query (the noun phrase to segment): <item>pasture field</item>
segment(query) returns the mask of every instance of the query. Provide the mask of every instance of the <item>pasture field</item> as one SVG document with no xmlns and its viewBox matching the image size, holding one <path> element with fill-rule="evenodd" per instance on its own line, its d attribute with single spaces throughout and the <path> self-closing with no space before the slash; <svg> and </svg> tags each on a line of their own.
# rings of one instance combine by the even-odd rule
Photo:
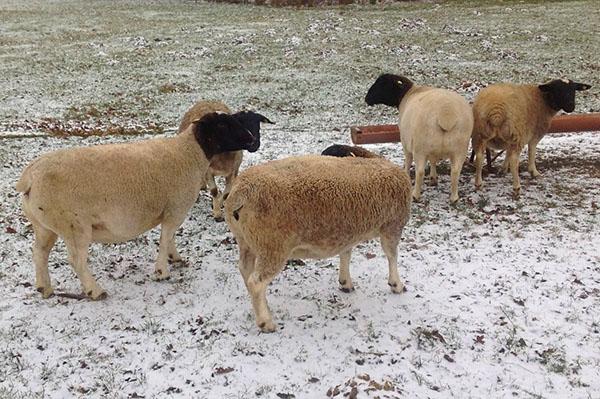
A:
<svg viewBox="0 0 600 399">
<path fill-rule="evenodd" d="M 14 186 L 25 164 L 44 152 L 65 147 L 134 140 L 173 133 L 183 113 L 196 99 L 220 99 L 235 109 L 255 109 L 277 123 L 263 127 L 261 150 L 245 156 L 242 168 L 293 154 L 318 153 L 332 143 L 350 143 L 349 125 L 396 122 L 394 109 L 366 106 L 363 95 L 381 72 L 402 73 L 419 83 L 454 89 L 471 99 L 482 86 L 500 81 L 537 82 L 564 76 L 594 86 L 578 95 L 576 112 L 600 112 L 600 9 L 595 1 L 414 2 L 305 9 L 179 1 L 0 0 L 0 268 L 0 398 L 163 398 L 167 397 L 222 398 L 450 398 L 599 398 L 600 386 L 600 134 L 548 135 L 538 146 L 538 168 L 543 176 L 533 181 L 526 172 L 526 153 L 521 155 L 522 198 L 513 200 L 510 176 L 487 175 L 482 192 L 473 190 L 473 169 L 466 165 L 461 176 L 458 206 L 449 206 L 449 166 L 442 163 L 438 187 L 425 187 L 399 246 L 399 270 L 408 291 L 394 296 L 387 286 L 387 261 L 377 241 L 366 242 L 354 250 L 351 269 L 356 291 L 346 294 L 337 289 L 338 259 L 293 261 L 272 284 L 267 296 L 280 330 L 273 334 L 259 334 L 245 286 L 237 269 L 237 248 L 226 225 L 212 220 L 209 195 L 204 191 L 177 234 L 178 247 L 190 267 L 173 269 L 170 282 L 151 280 L 159 237 L 157 229 L 121 245 L 91 245 L 89 263 L 109 297 L 100 303 L 55 296 L 45 301 L 35 290 L 31 255 L 32 231 L 22 213 Z M 50 271 L 56 292 L 80 293 L 80 284 L 66 259 L 65 246 L 59 241 L 50 257 Z M 398 142 L 367 146 L 402 165 L 404 159 Z"/>
</svg>

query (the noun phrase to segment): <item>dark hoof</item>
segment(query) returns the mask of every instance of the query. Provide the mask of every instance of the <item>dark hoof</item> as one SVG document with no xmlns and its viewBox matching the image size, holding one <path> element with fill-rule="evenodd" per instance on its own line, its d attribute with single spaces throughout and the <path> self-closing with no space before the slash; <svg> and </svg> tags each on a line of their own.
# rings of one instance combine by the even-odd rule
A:
<svg viewBox="0 0 600 399">
<path fill-rule="evenodd" d="M 216 217 L 214 218 L 216 222 L 223 222 L 224 220 L 224 218 L 222 217 Z"/>
<path fill-rule="evenodd" d="M 355 290 L 353 289 L 355 288 L 340 287 L 340 291 L 344 292 L 345 293 L 350 293 Z"/>
</svg>

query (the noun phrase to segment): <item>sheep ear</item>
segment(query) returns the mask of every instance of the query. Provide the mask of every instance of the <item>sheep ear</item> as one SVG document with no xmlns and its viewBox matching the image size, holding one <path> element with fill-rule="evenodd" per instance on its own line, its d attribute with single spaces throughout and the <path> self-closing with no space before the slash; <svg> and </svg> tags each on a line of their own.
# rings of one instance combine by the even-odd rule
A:
<svg viewBox="0 0 600 399">
<path fill-rule="evenodd" d="M 580 83 L 575 82 L 577 92 L 578 91 L 582 91 L 589 90 L 592 86 L 588 84 Z"/>
<path fill-rule="evenodd" d="M 201 119 L 202 118 L 197 118 L 192 120 L 191 119 L 190 124 L 198 123 Z"/>
<path fill-rule="evenodd" d="M 262 115 L 259 114 L 260 118 L 261 116 L 260 122 L 265 123 L 274 124 L 276 123 L 270 120 L 266 117 Z"/>
</svg>

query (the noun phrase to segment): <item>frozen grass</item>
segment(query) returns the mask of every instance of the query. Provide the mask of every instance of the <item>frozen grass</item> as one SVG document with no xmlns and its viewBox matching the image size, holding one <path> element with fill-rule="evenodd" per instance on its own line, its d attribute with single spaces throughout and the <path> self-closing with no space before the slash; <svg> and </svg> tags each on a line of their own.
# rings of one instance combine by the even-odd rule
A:
<svg viewBox="0 0 600 399">
<path fill-rule="evenodd" d="M 472 191 L 472 169 L 462 171 L 459 205 L 448 206 L 449 175 L 443 167 L 438 187 L 425 187 L 422 202 L 414 205 L 412 218 L 400 247 L 400 272 L 409 290 L 403 295 L 391 295 L 386 285 L 387 264 L 377 242 L 367 242 L 355 250 L 351 268 L 357 290 L 348 295 L 337 290 L 337 258 L 291 265 L 273 282 L 268 295 L 280 331 L 270 335 L 258 334 L 245 288 L 236 268 L 237 250 L 225 225 L 211 220 L 209 198 L 203 193 L 176 238 L 190 268 L 173 270 L 171 282 L 150 281 L 159 233 L 155 230 L 127 244 L 91 246 L 90 265 L 110 297 L 101 303 L 54 297 L 45 301 L 34 291 L 30 248 L 33 234 L 21 215 L 14 184 L 25 164 L 42 152 L 65 147 L 135 139 L 130 137 L 0 138 L 0 265 L 0 397 L 151 397 L 264 398 L 365 397 L 512 397 L 535 398 L 596 397 L 600 391 L 600 233 L 600 175 L 598 134 L 575 136 L 551 136 L 541 142 L 538 159 L 543 178 L 532 180 L 523 172 L 522 199 L 512 201 L 510 177 L 486 176 L 482 193 Z M 367 87 L 380 71 L 403 72 L 418 81 L 461 90 L 469 97 L 480 85 L 505 79 L 527 82 L 565 75 L 596 86 L 600 60 L 599 12 L 594 2 L 479 3 L 472 2 L 299 10 L 188 2 L 74 2 L 3 2 L 0 6 L 0 129 L 15 132 L 116 133 L 158 132 L 174 128 L 185 109 L 197 98 L 222 98 L 235 109 L 253 107 L 278 123 L 264 129 L 262 150 L 246 156 L 243 167 L 295 153 L 317 153 L 334 141 L 349 142 L 348 124 L 394 122 L 394 110 L 366 107 L 362 100 Z M 79 284 L 66 261 L 65 247 L 60 242 L 50 256 L 50 270 L 57 292 L 79 293 Z M 600 110 L 597 87 L 578 97 L 578 111 Z M 403 160 L 397 143 L 369 147 L 402 164 Z"/>
</svg>

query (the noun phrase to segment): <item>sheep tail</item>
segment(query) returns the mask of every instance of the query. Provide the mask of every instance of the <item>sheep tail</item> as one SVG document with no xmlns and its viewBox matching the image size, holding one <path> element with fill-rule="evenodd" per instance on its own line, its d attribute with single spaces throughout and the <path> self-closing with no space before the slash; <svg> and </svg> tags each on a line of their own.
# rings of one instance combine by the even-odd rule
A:
<svg viewBox="0 0 600 399">
<path fill-rule="evenodd" d="M 439 110 L 437 117 L 437 123 L 440 128 L 443 132 L 447 132 L 452 130 L 458 123 L 458 119 L 456 113 L 452 107 L 446 106 L 443 105 Z"/>
<path fill-rule="evenodd" d="M 33 184 L 33 178 L 30 167 L 27 167 L 22 174 L 15 186 L 16 191 L 19 192 L 25 193 L 25 195 L 28 195 L 30 191 Z"/>
</svg>

